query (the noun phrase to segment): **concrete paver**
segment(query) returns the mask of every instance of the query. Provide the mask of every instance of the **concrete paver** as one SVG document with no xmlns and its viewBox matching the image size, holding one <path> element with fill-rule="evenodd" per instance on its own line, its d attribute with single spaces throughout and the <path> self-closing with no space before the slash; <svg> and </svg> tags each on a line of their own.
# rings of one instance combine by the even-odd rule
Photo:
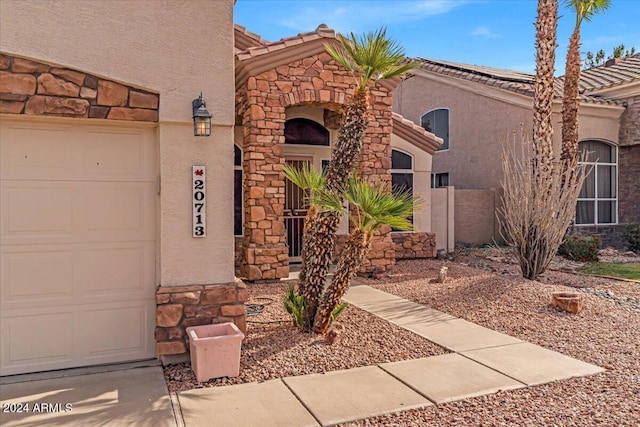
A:
<svg viewBox="0 0 640 427">
<path fill-rule="evenodd" d="M 379 366 L 397 378 L 437 404 L 494 393 L 499 391 L 525 387 L 523 384 L 458 354 L 453 353 L 431 357 L 383 364 Z"/>
<path fill-rule="evenodd" d="M 463 355 L 524 383 L 530 386 L 573 377 L 595 374 L 604 371 L 603 368 L 575 359 L 530 343 L 523 342 L 519 344 L 462 352 Z"/>
<path fill-rule="evenodd" d="M 455 319 L 442 322 L 427 324 L 421 322 L 403 325 L 404 328 L 426 338 L 435 343 L 452 351 L 459 352 L 518 343 L 523 342 L 513 337 L 492 330 L 461 319 Z"/>
<path fill-rule="evenodd" d="M 16 413 L 0 412 L 0 423 L 3 427 L 50 426 L 145 426 L 153 427 L 177 426 L 161 367 L 150 367 L 36 381 L 22 382 L 0 386 L 0 399 L 1 403 L 28 404 L 28 412 Z M 48 412 L 41 412 L 44 408 Z"/>
<path fill-rule="evenodd" d="M 233 427 L 259 426 L 264 427 L 287 427 L 318 426 L 317 422 L 301 404 L 281 380 L 273 380 L 262 383 L 254 383 L 211 388 L 196 389 L 178 393 L 183 418 L 187 427 L 210 427 L 214 425 L 218 426 Z"/>
<path fill-rule="evenodd" d="M 374 303 L 362 304 L 361 308 L 374 314 L 390 322 L 399 326 L 403 326 L 409 324 L 419 323 L 426 325 L 440 322 L 448 320 L 455 320 L 456 317 L 420 304 L 404 300 L 396 301 L 394 300 Z"/>
<path fill-rule="evenodd" d="M 365 285 L 358 285 L 356 286 L 351 286 L 343 298 L 343 300 L 351 304 L 361 307 L 377 303 L 394 301 L 397 302 L 408 301 L 400 297 L 376 289 Z"/>
<path fill-rule="evenodd" d="M 331 425 L 393 412 L 432 405 L 427 399 L 406 386 L 378 367 L 374 366 L 365 367 L 327 373 L 285 378 L 283 380 L 318 420 L 324 425 Z"/>
</svg>

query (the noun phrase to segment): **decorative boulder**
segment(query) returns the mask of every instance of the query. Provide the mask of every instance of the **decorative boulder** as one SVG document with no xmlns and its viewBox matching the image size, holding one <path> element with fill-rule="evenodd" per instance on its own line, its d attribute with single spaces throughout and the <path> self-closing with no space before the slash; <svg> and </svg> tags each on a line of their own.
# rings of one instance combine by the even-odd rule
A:
<svg viewBox="0 0 640 427">
<path fill-rule="evenodd" d="M 580 294 L 574 293 L 559 292 L 552 295 L 552 305 L 562 310 L 567 312 L 576 314 L 582 312 L 584 305 L 584 298 Z"/>
</svg>

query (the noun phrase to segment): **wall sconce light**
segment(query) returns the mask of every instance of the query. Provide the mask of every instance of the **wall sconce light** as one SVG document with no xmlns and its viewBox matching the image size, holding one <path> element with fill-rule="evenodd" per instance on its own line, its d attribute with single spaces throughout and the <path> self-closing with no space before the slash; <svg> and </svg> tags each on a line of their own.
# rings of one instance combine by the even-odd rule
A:
<svg viewBox="0 0 640 427">
<path fill-rule="evenodd" d="M 193 110 L 194 132 L 194 136 L 210 136 L 211 132 L 211 120 L 212 116 L 206 108 L 206 103 L 201 92 L 199 98 L 193 100 L 192 104 Z"/>
</svg>

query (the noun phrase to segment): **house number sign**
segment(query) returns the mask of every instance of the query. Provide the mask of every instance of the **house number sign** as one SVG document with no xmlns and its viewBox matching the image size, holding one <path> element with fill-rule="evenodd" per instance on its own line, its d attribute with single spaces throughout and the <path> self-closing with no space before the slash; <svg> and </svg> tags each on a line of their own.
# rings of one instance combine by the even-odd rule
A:
<svg viewBox="0 0 640 427">
<path fill-rule="evenodd" d="M 193 183 L 192 187 L 193 193 L 193 237 L 199 238 L 202 237 L 206 237 L 206 194 L 205 190 L 206 174 L 206 170 L 205 166 L 192 166 L 192 175 Z"/>
</svg>

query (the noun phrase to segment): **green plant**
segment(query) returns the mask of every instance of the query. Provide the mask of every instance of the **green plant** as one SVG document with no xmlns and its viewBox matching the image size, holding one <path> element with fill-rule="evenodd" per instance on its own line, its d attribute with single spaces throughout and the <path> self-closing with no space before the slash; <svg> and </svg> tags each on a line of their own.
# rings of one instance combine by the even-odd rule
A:
<svg viewBox="0 0 640 427">
<path fill-rule="evenodd" d="M 303 296 L 297 294 L 295 287 L 292 283 L 288 288 L 283 299 L 283 304 L 286 311 L 291 316 L 293 325 L 300 329 L 303 330 L 304 323 L 305 305 Z M 329 324 L 330 324 L 337 320 L 346 309 L 349 304 L 341 302 L 336 306 L 331 315 Z"/>
<path fill-rule="evenodd" d="M 296 292 L 295 286 L 292 283 L 288 288 L 283 300 L 283 304 L 286 311 L 291 316 L 293 325 L 299 328 L 299 329 L 303 329 L 304 323 L 304 317 L 305 307 L 304 298 Z"/>
<path fill-rule="evenodd" d="M 601 243 L 600 237 L 594 236 L 585 236 L 567 235 L 564 240 L 558 251 L 559 254 L 569 259 L 579 261 L 586 261 L 593 262 L 598 260 L 598 253 Z"/>
<path fill-rule="evenodd" d="M 636 252 L 640 252 L 640 224 L 634 223 L 628 225 L 624 230 L 623 234 L 629 246 L 629 250 Z"/>
</svg>

